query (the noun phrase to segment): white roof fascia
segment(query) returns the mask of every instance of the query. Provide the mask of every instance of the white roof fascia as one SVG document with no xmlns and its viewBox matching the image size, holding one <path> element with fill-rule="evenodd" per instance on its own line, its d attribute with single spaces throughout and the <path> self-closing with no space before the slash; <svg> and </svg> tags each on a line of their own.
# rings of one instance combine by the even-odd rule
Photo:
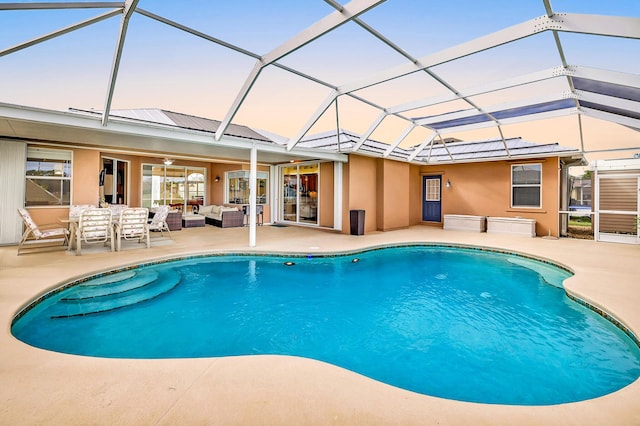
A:
<svg viewBox="0 0 640 426">
<path fill-rule="evenodd" d="M 415 129 L 416 125 L 414 123 L 410 123 L 405 129 L 401 135 L 391 144 L 383 154 L 383 158 L 387 158 L 404 139 L 408 136 L 411 131 Z"/>
<path fill-rule="evenodd" d="M 427 145 L 431 143 L 438 134 L 438 133 L 434 131 L 435 132 L 431 133 L 429 137 L 427 138 L 416 148 L 414 150 L 409 156 L 407 160 L 410 162 L 414 160 L 416 156 L 420 154 L 426 147 Z"/>
<path fill-rule="evenodd" d="M 257 141 L 225 135 L 224 139 L 218 142 L 213 139 L 210 132 L 179 128 L 164 124 L 135 121 L 125 118 L 111 117 L 107 126 L 102 126 L 100 117 L 84 114 L 47 110 L 39 108 L 24 107 L 8 104 L 0 103 L 0 118 L 6 118 L 29 122 L 37 122 L 52 125 L 94 131 L 98 133 L 107 133 L 115 135 L 126 135 L 174 142 L 176 143 L 197 144 L 230 148 L 251 149 L 254 143 L 258 146 L 259 151 L 286 154 L 290 155 L 284 146 L 268 142 Z M 348 161 L 346 155 L 326 151 L 302 148 L 295 151 L 300 155 L 314 158 L 344 162 Z"/>
<path fill-rule="evenodd" d="M 387 116 L 387 114 L 384 110 L 374 121 L 370 126 L 365 133 L 362 134 L 357 142 L 354 147 L 352 151 L 358 151 L 363 144 L 371 135 L 375 130 Z"/>
<path fill-rule="evenodd" d="M 457 94 L 448 94 L 426 98 L 421 100 L 414 101 L 392 107 L 388 109 L 389 113 L 397 113 L 419 108 L 431 106 L 456 100 L 462 97 L 466 98 L 524 85 L 562 76 L 568 74 L 561 66 L 548 69 L 539 71 L 479 86 L 460 90 Z"/>
<path fill-rule="evenodd" d="M 0 57 L 5 56 L 40 43 L 71 32 L 120 14 L 122 13 L 120 9 L 107 12 L 97 16 L 60 29 L 42 36 L 38 37 L 17 45 L 10 47 L 0 51 Z"/>
<path fill-rule="evenodd" d="M 417 71 L 447 62 L 520 39 L 524 38 L 542 31 L 541 29 L 540 20 L 549 18 L 542 16 L 475 39 L 424 57 L 419 59 L 416 63 L 406 63 L 396 67 L 375 74 L 365 79 L 355 82 L 343 85 L 339 87 L 342 93 L 346 93 L 358 90 L 413 73 Z"/>
<path fill-rule="evenodd" d="M 105 105 L 103 110 L 102 125 L 106 126 L 109 119 L 109 115 L 119 68 L 121 58 L 129 22 L 132 14 L 136 7 L 139 0 L 126 0 L 124 3 L 124 8 L 119 31 L 114 58 L 112 63 L 107 93 L 105 100 Z"/>
<path fill-rule="evenodd" d="M 292 138 L 287 142 L 287 150 L 289 151 L 293 149 L 300 141 L 317 121 L 324 113 L 334 101 L 339 94 L 333 89 L 320 106 L 312 116 L 301 130 Z"/>
<path fill-rule="evenodd" d="M 333 12 L 300 33 L 285 42 L 268 53 L 258 60 L 220 125 L 215 137 L 219 141 L 239 109 L 262 69 L 262 68 L 295 51 L 305 45 L 327 33 L 379 4 L 385 0 L 352 0 L 351 2 L 343 6 L 342 10 Z M 290 142 L 290 150 L 295 144 Z"/>
</svg>

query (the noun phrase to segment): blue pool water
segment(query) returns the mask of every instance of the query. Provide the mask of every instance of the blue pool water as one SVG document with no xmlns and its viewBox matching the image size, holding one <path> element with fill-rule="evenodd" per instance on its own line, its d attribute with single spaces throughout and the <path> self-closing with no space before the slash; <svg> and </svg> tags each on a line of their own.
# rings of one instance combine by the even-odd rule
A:
<svg viewBox="0 0 640 426">
<path fill-rule="evenodd" d="M 295 355 L 328 362 L 395 386 L 433 396 L 474 402 L 528 405 L 543 405 L 583 400 L 607 394 L 628 385 L 640 376 L 640 350 L 632 339 L 608 321 L 566 296 L 560 285 L 571 274 L 550 265 L 525 258 L 479 250 L 421 246 L 380 249 L 347 256 L 325 257 L 215 256 L 176 261 L 146 266 L 99 277 L 50 295 L 18 318 L 11 328 L 17 338 L 34 346 L 61 352 L 93 356 L 136 358 L 206 357 L 263 354 Z"/>
</svg>

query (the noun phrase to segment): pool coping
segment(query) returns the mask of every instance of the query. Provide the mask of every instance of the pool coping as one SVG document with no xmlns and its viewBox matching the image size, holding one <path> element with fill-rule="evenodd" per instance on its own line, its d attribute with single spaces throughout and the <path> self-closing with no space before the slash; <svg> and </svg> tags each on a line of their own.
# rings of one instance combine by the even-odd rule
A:
<svg viewBox="0 0 640 426">
<path fill-rule="evenodd" d="M 640 380 L 616 392 L 591 400 L 552 406 L 508 406 L 468 403 L 440 399 L 387 387 L 377 382 L 372 383 L 353 373 L 345 373 L 341 369 L 314 361 L 295 359 L 290 357 L 262 355 L 239 359 L 206 359 L 187 364 L 182 362 L 168 362 L 159 364 L 178 365 L 176 369 L 187 373 L 199 368 L 191 365 L 207 366 L 203 377 L 208 377 L 206 372 L 212 369 L 220 373 L 229 370 L 241 375 L 234 377 L 232 387 L 246 385 L 242 392 L 228 410 L 224 407 L 217 407 L 229 419 L 236 418 L 237 407 L 256 400 L 255 380 L 244 376 L 252 371 L 260 377 L 269 378 L 271 372 L 280 372 L 278 378 L 270 378 L 277 381 L 289 376 L 293 371 L 304 372 L 304 378 L 313 376 L 319 385 L 301 387 L 291 384 L 296 382 L 295 377 L 285 380 L 290 385 L 274 392 L 275 388 L 268 388 L 258 399 L 265 398 L 279 408 L 275 411 L 255 413 L 254 421 L 262 421 L 267 418 L 280 419 L 279 423 L 295 424 L 301 418 L 311 419 L 311 423 L 327 423 L 317 419 L 334 419 L 324 415 L 334 414 L 345 424 L 356 422 L 363 423 L 381 423 L 380 419 L 399 421 L 410 424 L 423 424 L 425 419 L 446 423 L 459 423 L 465 421 L 500 423 L 506 424 L 516 421 L 532 424 L 568 419 L 576 423 L 594 423 L 604 419 L 610 424 L 626 424 L 640 420 L 640 408 L 636 402 L 640 393 Z M 594 246 L 581 242 L 563 242 L 557 247 L 539 239 L 520 243 L 520 239 L 497 237 L 476 237 L 466 233 L 419 230 L 428 234 L 425 238 L 400 232 L 400 237 L 406 245 L 415 245 L 416 239 L 420 239 L 420 244 L 439 245 L 458 247 L 465 244 L 436 241 L 440 239 L 454 240 L 453 236 L 469 241 L 475 238 L 480 238 L 481 244 L 473 243 L 473 248 L 479 245 L 492 249 L 504 249 L 509 254 L 523 254 L 537 260 L 542 253 L 545 259 L 554 258 L 553 264 L 570 265 L 569 269 L 577 274 L 565 281 L 565 289 L 580 299 L 596 307 L 606 306 L 604 310 L 616 318 L 621 318 L 632 332 L 640 324 L 639 317 L 629 306 L 637 306 L 639 299 L 637 289 L 633 290 L 632 272 L 624 273 L 625 268 L 634 267 L 638 247 L 624 247 L 608 245 Z M 64 364 L 70 362 L 81 365 L 90 364 L 100 371 L 111 371 L 113 365 L 124 367 L 131 376 L 139 377 L 147 368 L 156 371 L 156 367 L 130 360 L 115 362 L 108 360 L 54 354 L 11 342 L 12 336 L 2 337 L 10 343 L 9 352 L 19 353 L 26 357 Z M 625 262 L 623 268 L 595 268 L 602 279 L 602 273 L 621 275 L 624 279 L 613 277 L 610 286 L 595 286 L 584 285 L 594 280 L 592 274 L 594 267 L 592 259 L 576 262 L 567 258 L 565 254 L 567 245 L 588 248 L 596 247 L 603 252 L 590 256 L 598 259 L 623 257 Z M 197 404 L 198 397 L 189 392 L 189 398 L 176 400 L 169 406 L 163 408 L 157 418 L 166 423 L 186 415 L 193 419 L 205 419 L 213 413 Z M 240 251 L 249 255 L 258 255 L 266 253 L 260 249 L 249 249 L 245 248 L 236 249 L 232 248 L 193 251 L 182 247 L 180 255 L 163 253 L 142 253 L 145 260 L 164 261 L 182 256 L 191 258 L 195 255 L 228 254 Z M 338 237 L 338 245 L 343 245 L 341 240 L 358 241 L 355 249 L 332 251 L 336 253 L 352 254 L 378 247 L 386 247 L 390 245 L 376 243 L 376 238 L 387 240 L 394 234 L 384 233 L 381 237 L 373 236 L 367 240 Z M 121 399 L 114 409 L 108 410 L 111 418 L 124 415 L 122 410 L 129 400 L 148 400 L 148 396 L 127 394 L 126 400 Z M 30 287 L 31 299 L 56 287 L 49 282 Z M 309 251 L 300 249 L 294 252 L 271 249 L 266 249 L 268 253 L 305 257 Z M 46 413 L 53 408 L 36 396 L 24 397 Z M 310 402 L 301 402 L 300 398 L 312 391 L 306 388 L 313 388 L 314 409 L 305 411 L 304 406 Z M 12 297 L 11 319 L 26 302 Z M 210 382 L 203 379 L 193 382 L 192 387 L 199 390 L 209 389 Z M 614 291 L 623 281 L 630 294 L 622 298 Z M 347 389 L 358 389 L 355 394 L 342 394 L 334 388 L 339 382 Z M 87 414 L 65 412 L 64 417 L 86 419 Z M 91 267 L 92 271 L 108 271 L 112 259 L 108 259 L 102 268 Z M 89 274 L 76 274 L 55 282 L 69 281 L 72 277 L 80 278 Z M 79 399 L 95 404 L 95 399 L 78 395 Z M 557 251 L 558 257 L 547 251 L 550 247 Z M 74 392 L 65 386 L 63 394 Z M 85 383 L 81 377 L 70 380 Z M 162 377 L 155 377 L 154 382 L 162 382 Z M 286 393 L 292 385 L 295 393 Z M 43 381 L 42 385 L 50 387 L 49 381 Z M 504 247 L 515 245 L 520 248 L 516 249 Z M 226 366 L 223 371 L 216 368 L 222 365 Z M 7 412 L 16 414 L 15 407 Z M 196 405 L 202 413 L 193 411 Z M 129 361 L 135 366 L 127 369 Z M 141 263 L 135 259 L 130 265 Z M 98 372 L 88 376 L 101 376 Z M 316 383 L 305 380 L 307 385 Z M 343 397 L 335 401 L 336 395 Z M 403 406 L 406 410 L 396 411 Z M 312 255 L 322 255 L 316 251 Z M 241 367 L 241 373 L 235 369 Z M 132 382 L 129 386 L 138 386 Z M 0 421 L 4 415 L 0 412 Z M 121 260 L 120 265 L 127 264 Z M 324 382 L 330 378 L 334 381 Z M 120 378 L 127 382 L 131 380 Z"/>
</svg>

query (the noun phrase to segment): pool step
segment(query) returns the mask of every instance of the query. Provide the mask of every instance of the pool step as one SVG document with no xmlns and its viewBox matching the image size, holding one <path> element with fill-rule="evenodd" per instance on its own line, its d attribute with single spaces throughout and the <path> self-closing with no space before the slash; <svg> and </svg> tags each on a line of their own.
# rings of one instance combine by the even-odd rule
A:
<svg viewBox="0 0 640 426">
<path fill-rule="evenodd" d="M 131 291 L 135 291 L 152 283 L 158 278 L 158 273 L 154 271 L 145 271 L 140 273 L 133 273 L 129 278 L 105 283 L 101 285 L 97 285 L 93 282 L 88 285 L 79 285 L 73 288 L 68 295 L 61 299 L 61 301 L 68 302 L 74 302 L 103 297 L 107 297 Z"/>
<path fill-rule="evenodd" d="M 155 298 L 172 290 L 180 283 L 181 279 L 180 273 L 172 268 L 166 268 L 156 280 L 132 291 L 121 292 L 108 296 L 84 299 L 78 299 L 71 303 L 67 303 L 63 302 L 53 305 L 50 315 L 51 319 L 66 318 L 88 315 L 115 310 L 147 301 Z"/>
<path fill-rule="evenodd" d="M 98 278 L 91 279 L 91 280 L 79 285 L 78 287 L 88 287 L 101 286 L 115 283 L 129 279 L 136 275 L 136 270 L 127 270 L 123 271 L 106 275 Z"/>
</svg>

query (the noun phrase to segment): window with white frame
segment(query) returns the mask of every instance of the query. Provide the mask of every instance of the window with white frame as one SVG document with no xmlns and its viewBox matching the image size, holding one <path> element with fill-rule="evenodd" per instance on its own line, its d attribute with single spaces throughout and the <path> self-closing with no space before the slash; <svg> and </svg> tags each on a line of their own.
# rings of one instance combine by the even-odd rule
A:
<svg viewBox="0 0 640 426">
<path fill-rule="evenodd" d="M 512 207 L 518 207 L 541 208 L 541 176 L 542 166 L 538 163 L 527 164 L 511 165 L 511 185 L 512 189 L 511 204 Z"/>
<path fill-rule="evenodd" d="M 184 211 L 193 206 L 203 204 L 206 191 L 206 186 L 205 169 L 201 168 L 185 166 L 172 166 L 156 164 L 142 164 L 142 207 L 152 208 L 166 204 Z"/>
<path fill-rule="evenodd" d="M 29 146 L 27 150 L 26 171 L 25 206 L 70 206 L 71 187 L 72 151 Z"/>
<path fill-rule="evenodd" d="M 249 183 L 250 172 L 245 170 L 235 171 L 226 172 L 226 177 L 225 181 L 226 191 L 225 189 L 226 196 L 225 203 L 232 204 L 249 204 Z M 268 180 L 268 172 L 262 172 L 258 171 L 256 177 L 256 199 L 257 204 L 267 204 L 268 202 L 267 196 Z"/>
</svg>

